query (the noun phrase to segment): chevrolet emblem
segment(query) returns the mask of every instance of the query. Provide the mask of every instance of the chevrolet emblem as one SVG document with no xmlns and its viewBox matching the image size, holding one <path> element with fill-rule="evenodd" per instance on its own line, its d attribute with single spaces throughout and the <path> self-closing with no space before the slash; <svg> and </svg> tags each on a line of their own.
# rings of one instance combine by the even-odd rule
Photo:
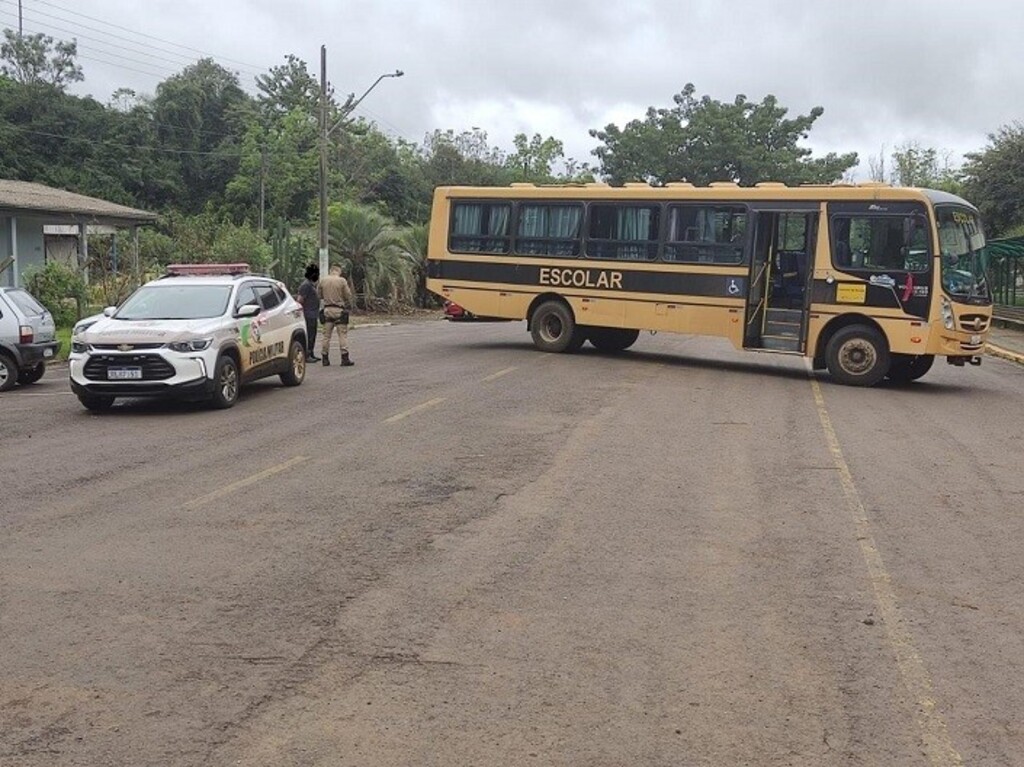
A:
<svg viewBox="0 0 1024 767">
<path fill-rule="evenodd" d="M 117 346 L 118 351 L 125 352 L 131 351 L 134 347 L 129 344 L 121 344 Z"/>
</svg>

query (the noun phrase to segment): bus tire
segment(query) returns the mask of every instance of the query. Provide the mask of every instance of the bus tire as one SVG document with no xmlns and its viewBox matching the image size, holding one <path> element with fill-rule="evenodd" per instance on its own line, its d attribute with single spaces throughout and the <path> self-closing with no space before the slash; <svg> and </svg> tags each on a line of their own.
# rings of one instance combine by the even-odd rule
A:
<svg viewBox="0 0 1024 767">
<path fill-rule="evenodd" d="M 630 347 L 639 338 L 639 330 L 601 327 L 591 329 L 588 335 L 592 345 L 600 351 L 611 353 L 621 352 Z"/>
<path fill-rule="evenodd" d="M 934 360 L 934 355 L 919 355 L 893 354 L 887 377 L 895 384 L 905 384 L 917 380 L 926 374 L 932 367 Z"/>
<path fill-rule="evenodd" d="M 550 300 L 538 305 L 530 320 L 531 335 L 536 348 L 545 352 L 573 352 L 578 350 L 586 340 L 586 332 L 576 324 L 572 311 L 563 301 Z"/>
<path fill-rule="evenodd" d="M 859 324 L 842 327 L 830 339 L 826 348 L 826 360 L 827 368 L 832 378 L 841 384 L 855 386 L 873 386 L 882 380 L 890 369 L 890 355 L 885 338 L 874 328 Z"/>
</svg>

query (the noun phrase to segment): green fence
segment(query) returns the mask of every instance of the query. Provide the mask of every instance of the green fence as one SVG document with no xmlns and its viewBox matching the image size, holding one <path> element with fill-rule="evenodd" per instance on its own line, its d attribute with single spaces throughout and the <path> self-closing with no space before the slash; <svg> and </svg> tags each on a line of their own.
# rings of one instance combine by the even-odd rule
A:
<svg viewBox="0 0 1024 767">
<path fill-rule="evenodd" d="M 987 244 L 988 271 L 991 282 L 995 304 L 1013 307 L 1024 306 L 1024 237 L 989 240 Z"/>
</svg>

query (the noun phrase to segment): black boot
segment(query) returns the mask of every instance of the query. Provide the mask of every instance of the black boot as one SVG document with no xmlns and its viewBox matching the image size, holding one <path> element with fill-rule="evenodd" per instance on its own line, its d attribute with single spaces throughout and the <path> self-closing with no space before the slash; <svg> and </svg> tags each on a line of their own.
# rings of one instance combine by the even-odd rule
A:
<svg viewBox="0 0 1024 767">
<path fill-rule="evenodd" d="M 307 353 L 306 358 L 308 362 L 315 362 L 320 360 L 320 358 L 316 356 L 314 351 L 310 349 Z"/>
<path fill-rule="evenodd" d="M 355 363 L 351 361 L 347 352 L 342 354 L 341 362 L 341 366 L 353 366 Z"/>
<path fill-rule="evenodd" d="M 324 366 L 329 366 L 330 362 L 329 357 L 327 353 L 324 353 L 321 359 L 323 367 Z"/>
</svg>

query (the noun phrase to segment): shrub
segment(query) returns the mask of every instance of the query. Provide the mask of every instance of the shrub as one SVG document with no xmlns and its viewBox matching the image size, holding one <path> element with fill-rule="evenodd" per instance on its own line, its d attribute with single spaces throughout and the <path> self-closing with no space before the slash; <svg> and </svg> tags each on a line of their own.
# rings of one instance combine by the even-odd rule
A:
<svg viewBox="0 0 1024 767">
<path fill-rule="evenodd" d="M 58 262 L 51 261 L 45 264 L 44 268 L 30 271 L 26 277 L 26 285 L 29 291 L 50 311 L 59 327 L 71 326 L 81 317 L 87 300 L 87 292 L 84 280 L 80 272 Z"/>
</svg>

